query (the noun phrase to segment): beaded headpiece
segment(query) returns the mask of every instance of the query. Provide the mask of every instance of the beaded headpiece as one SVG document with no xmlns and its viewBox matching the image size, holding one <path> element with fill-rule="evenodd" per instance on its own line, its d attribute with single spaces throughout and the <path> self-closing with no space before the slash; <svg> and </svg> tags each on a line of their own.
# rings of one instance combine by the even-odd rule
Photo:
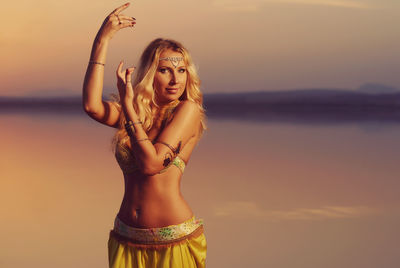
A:
<svg viewBox="0 0 400 268">
<path fill-rule="evenodd" d="M 171 61 L 171 62 L 174 67 L 174 68 L 178 68 L 177 67 L 179 63 L 179 61 L 183 61 L 185 59 L 182 57 L 164 57 L 159 59 L 160 60 L 167 60 Z"/>
</svg>

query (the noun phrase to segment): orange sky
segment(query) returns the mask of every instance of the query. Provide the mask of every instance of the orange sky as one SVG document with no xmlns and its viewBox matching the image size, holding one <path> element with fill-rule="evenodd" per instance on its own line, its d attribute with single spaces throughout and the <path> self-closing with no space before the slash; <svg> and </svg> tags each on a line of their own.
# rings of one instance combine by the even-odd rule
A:
<svg viewBox="0 0 400 268">
<path fill-rule="evenodd" d="M 203 92 L 225 92 L 320 87 L 356 88 L 367 82 L 375 82 L 400 87 L 400 79 L 396 72 L 400 67 L 400 55 L 397 48 L 400 38 L 399 21 L 400 2 L 392 0 L 248 0 L 162 1 L 131 1 L 131 6 L 122 13 L 137 18 L 136 29 L 126 28 L 117 33 L 111 41 L 106 62 L 105 91 L 115 90 L 115 70 L 120 59 L 129 65 L 135 64 L 145 45 L 157 37 L 171 37 L 184 43 L 192 53 L 203 83 Z M 0 19 L 0 58 L 2 63 L 0 67 L 0 95 L 49 94 L 61 94 L 65 92 L 80 94 L 93 40 L 102 22 L 109 12 L 126 2 L 101 0 L 92 2 L 39 0 L 35 1 L 22 0 L 2 4 L 3 14 Z"/>
</svg>

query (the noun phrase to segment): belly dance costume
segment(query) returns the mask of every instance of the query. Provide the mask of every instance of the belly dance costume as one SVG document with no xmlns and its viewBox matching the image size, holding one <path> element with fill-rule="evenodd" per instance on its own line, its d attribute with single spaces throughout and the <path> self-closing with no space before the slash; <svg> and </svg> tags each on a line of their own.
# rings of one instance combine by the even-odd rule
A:
<svg viewBox="0 0 400 268">
<path fill-rule="evenodd" d="M 117 215 L 114 222 L 114 228 L 110 232 L 108 243 L 108 256 L 110 268 L 122 268 L 169 267 L 178 268 L 205 267 L 205 263 L 207 246 L 204 231 L 203 222 L 201 219 L 197 220 L 194 216 L 180 224 L 154 228 L 137 228 L 128 225 L 121 221 Z M 115 156 L 124 174 L 129 174 L 139 169 L 135 164 L 134 156 L 129 149 L 118 143 L 116 149 Z M 177 155 L 160 173 L 164 172 L 173 165 L 179 168 L 183 173 L 185 166 L 185 162 Z"/>
</svg>

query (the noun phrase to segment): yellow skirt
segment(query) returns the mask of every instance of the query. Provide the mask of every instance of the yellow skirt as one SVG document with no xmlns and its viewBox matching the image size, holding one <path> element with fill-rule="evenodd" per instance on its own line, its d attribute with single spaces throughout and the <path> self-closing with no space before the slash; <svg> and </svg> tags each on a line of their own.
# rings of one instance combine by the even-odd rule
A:
<svg viewBox="0 0 400 268">
<path fill-rule="evenodd" d="M 205 267 L 205 263 L 207 247 L 202 220 L 196 220 L 194 216 L 192 218 L 180 224 L 157 228 L 142 229 L 129 226 L 123 223 L 117 216 L 114 223 L 114 229 L 110 231 L 108 243 L 108 256 L 110 268 L 142 268 L 153 267 L 151 268 L 166 267 L 180 268 Z"/>
</svg>

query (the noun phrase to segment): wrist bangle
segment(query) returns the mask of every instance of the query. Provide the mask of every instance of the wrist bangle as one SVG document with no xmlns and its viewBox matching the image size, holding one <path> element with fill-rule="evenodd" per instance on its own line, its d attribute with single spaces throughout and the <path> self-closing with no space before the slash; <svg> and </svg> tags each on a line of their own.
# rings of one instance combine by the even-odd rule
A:
<svg viewBox="0 0 400 268">
<path fill-rule="evenodd" d="M 89 65 L 90 63 L 102 65 L 105 66 L 105 64 L 99 62 L 93 61 L 89 61 Z"/>
<path fill-rule="evenodd" d="M 125 124 L 125 128 L 128 134 L 128 135 L 133 137 L 135 132 L 136 132 L 134 126 L 134 124 L 142 124 L 142 122 L 140 121 L 133 122 L 130 120 Z"/>
<path fill-rule="evenodd" d="M 143 122 L 139 121 L 134 122 L 130 120 L 124 125 L 127 126 L 131 126 L 132 125 L 133 126 L 135 124 L 143 124 L 141 123 Z"/>
<path fill-rule="evenodd" d="M 133 126 L 134 125 L 125 125 L 125 128 L 129 136 L 134 137 L 135 130 Z"/>
</svg>

